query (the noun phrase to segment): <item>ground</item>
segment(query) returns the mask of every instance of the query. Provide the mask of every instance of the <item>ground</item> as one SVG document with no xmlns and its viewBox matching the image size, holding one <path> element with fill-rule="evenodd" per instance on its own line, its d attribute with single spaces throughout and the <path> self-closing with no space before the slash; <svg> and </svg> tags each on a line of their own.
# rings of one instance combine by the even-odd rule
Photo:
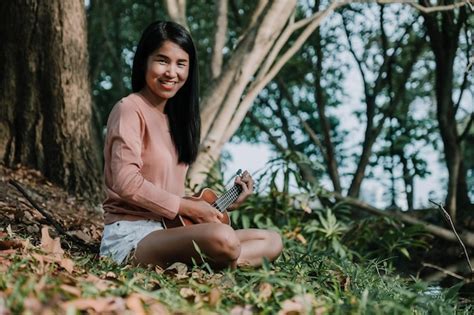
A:
<svg viewBox="0 0 474 315">
<path fill-rule="evenodd" d="M 39 211 L 35 209 L 19 190 L 8 182 L 13 180 L 21 185 L 34 201 L 67 231 L 88 243 L 97 245 L 100 241 L 103 225 L 102 209 L 89 203 L 85 200 L 69 195 L 62 189 L 54 185 L 43 177 L 38 171 L 20 167 L 13 169 L 7 168 L 0 164 L 0 230 L 9 227 L 15 234 L 31 237 L 32 243 L 37 245 L 41 235 L 40 230 L 43 225 L 52 226 Z M 56 231 L 51 230 L 51 234 L 55 235 Z"/>
<path fill-rule="evenodd" d="M 302 235 L 301 227 L 287 226 L 277 227 L 284 237 L 285 249 L 279 259 L 272 264 L 266 263 L 261 268 L 214 271 L 206 264 L 192 266 L 176 263 L 165 270 L 153 267 L 143 268 L 119 265 L 106 258 L 98 258 L 97 251 L 103 222 L 101 209 L 79 198 L 71 196 L 42 177 L 39 172 L 21 167 L 10 169 L 0 165 L 0 315 L 19 314 L 225 314 L 393 314 L 472 314 L 472 300 L 458 298 L 457 294 L 462 282 L 447 290 L 432 286 L 412 277 L 403 278 L 388 264 L 386 259 L 355 262 L 332 251 L 325 237 L 311 239 L 311 234 Z M 53 227 L 52 220 L 46 219 L 9 180 L 19 183 L 29 196 L 65 230 L 79 238 L 80 242 L 68 241 L 64 233 L 58 233 Z M 76 244 L 85 243 L 94 245 L 94 251 Z"/>
</svg>

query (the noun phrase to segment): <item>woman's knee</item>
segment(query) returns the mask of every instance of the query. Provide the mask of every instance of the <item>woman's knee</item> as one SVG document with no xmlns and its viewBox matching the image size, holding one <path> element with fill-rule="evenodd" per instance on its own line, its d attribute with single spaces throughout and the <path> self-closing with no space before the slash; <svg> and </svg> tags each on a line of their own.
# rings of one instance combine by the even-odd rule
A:
<svg viewBox="0 0 474 315">
<path fill-rule="evenodd" d="M 281 253 L 283 249 L 283 243 L 281 235 L 278 232 L 274 231 L 267 231 L 268 233 L 269 248 L 271 248 L 271 259 L 273 260 L 277 258 Z"/>
<path fill-rule="evenodd" d="M 217 251 L 219 256 L 223 256 L 229 260 L 235 260 L 239 257 L 241 249 L 240 241 L 235 232 L 230 226 L 223 224 L 216 224 L 210 232 L 212 245 L 215 251 Z"/>
</svg>

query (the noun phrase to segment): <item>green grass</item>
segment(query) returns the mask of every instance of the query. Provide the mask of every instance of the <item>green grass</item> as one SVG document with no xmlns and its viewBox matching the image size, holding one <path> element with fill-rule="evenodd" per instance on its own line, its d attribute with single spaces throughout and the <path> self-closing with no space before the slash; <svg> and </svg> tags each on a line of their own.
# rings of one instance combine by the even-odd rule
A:
<svg viewBox="0 0 474 315">
<path fill-rule="evenodd" d="M 41 262 L 35 257 L 46 254 L 38 247 L 30 246 L 8 254 L 0 252 L 2 266 L 0 270 L 0 312 L 7 310 L 14 314 L 21 313 L 35 314 L 47 310 L 63 313 L 74 314 L 86 309 L 91 314 L 101 304 L 113 313 L 137 312 L 135 301 L 148 313 L 158 313 L 166 309 L 171 312 L 192 313 L 228 313 L 246 309 L 257 314 L 365 314 L 469 314 L 473 311 L 472 307 L 458 304 L 457 287 L 447 290 L 431 290 L 427 284 L 412 278 L 401 278 L 387 261 L 369 260 L 357 263 L 348 258 L 342 258 L 318 238 L 305 245 L 293 239 L 285 239 L 285 252 L 274 264 L 266 263 L 260 269 L 242 269 L 213 272 L 199 266 L 186 270 L 161 270 L 120 266 L 107 259 L 99 259 L 78 253 L 70 253 L 75 264 L 73 272 L 69 273 L 55 262 Z M 67 302 L 77 302 L 81 299 L 86 299 L 83 305 L 67 306 Z"/>
</svg>

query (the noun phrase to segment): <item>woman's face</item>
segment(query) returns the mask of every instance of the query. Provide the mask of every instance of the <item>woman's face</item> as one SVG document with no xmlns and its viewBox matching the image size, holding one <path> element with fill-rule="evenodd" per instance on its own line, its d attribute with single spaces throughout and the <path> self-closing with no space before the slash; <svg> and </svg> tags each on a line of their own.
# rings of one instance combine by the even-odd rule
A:
<svg viewBox="0 0 474 315">
<path fill-rule="evenodd" d="M 145 78 L 147 88 L 148 88 L 159 101 L 165 101 L 174 96 L 185 83 L 188 77 L 190 63 L 188 53 L 175 43 L 167 40 L 148 57 Z"/>
</svg>

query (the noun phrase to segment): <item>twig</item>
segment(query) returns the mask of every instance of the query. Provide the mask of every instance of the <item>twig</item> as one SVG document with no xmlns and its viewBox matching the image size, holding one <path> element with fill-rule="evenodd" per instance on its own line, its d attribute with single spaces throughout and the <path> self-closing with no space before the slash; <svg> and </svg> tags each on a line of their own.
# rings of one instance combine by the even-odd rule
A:
<svg viewBox="0 0 474 315">
<path fill-rule="evenodd" d="M 444 274 L 449 275 L 455 278 L 462 280 L 467 280 L 462 276 L 460 275 L 448 270 L 438 266 L 428 263 L 423 263 L 421 264 L 425 267 L 429 267 L 440 271 Z"/>
<path fill-rule="evenodd" d="M 84 241 L 76 236 L 68 234 L 56 220 L 43 209 L 39 206 L 36 203 L 28 194 L 26 191 L 19 183 L 10 178 L 9 183 L 19 190 L 35 209 L 39 211 L 45 218 L 56 230 L 59 234 L 63 235 L 68 239 L 80 247 L 90 252 L 98 253 L 98 247 L 95 245 L 89 244 Z"/>
<path fill-rule="evenodd" d="M 417 3 L 417 1 L 413 0 L 376 0 L 377 3 L 386 4 L 402 3 L 408 4 L 419 10 L 424 13 L 428 13 L 444 11 L 450 11 L 463 6 L 467 5 L 472 8 L 472 5 L 469 0 L 460 1 L 449 5 L 428 6 L 424 6 Z"/>
<path fill-rule="evenodd" d="M 445 218 L 449 222 L 454 233 L 462 247 L 469 266 L 471 271 L 471 277 L 474 273 L 474 270 L 470 261 L 470 259 L 466 248 L 464 244 L 458 234 L 456 230 L 453 222 L 451 217 L 447 211 L 445 209 L 442 204 L 434 202 L 430 198 L 429 201 L 439 207 L 439 208 L 442 212 Z"/>
</svg>

